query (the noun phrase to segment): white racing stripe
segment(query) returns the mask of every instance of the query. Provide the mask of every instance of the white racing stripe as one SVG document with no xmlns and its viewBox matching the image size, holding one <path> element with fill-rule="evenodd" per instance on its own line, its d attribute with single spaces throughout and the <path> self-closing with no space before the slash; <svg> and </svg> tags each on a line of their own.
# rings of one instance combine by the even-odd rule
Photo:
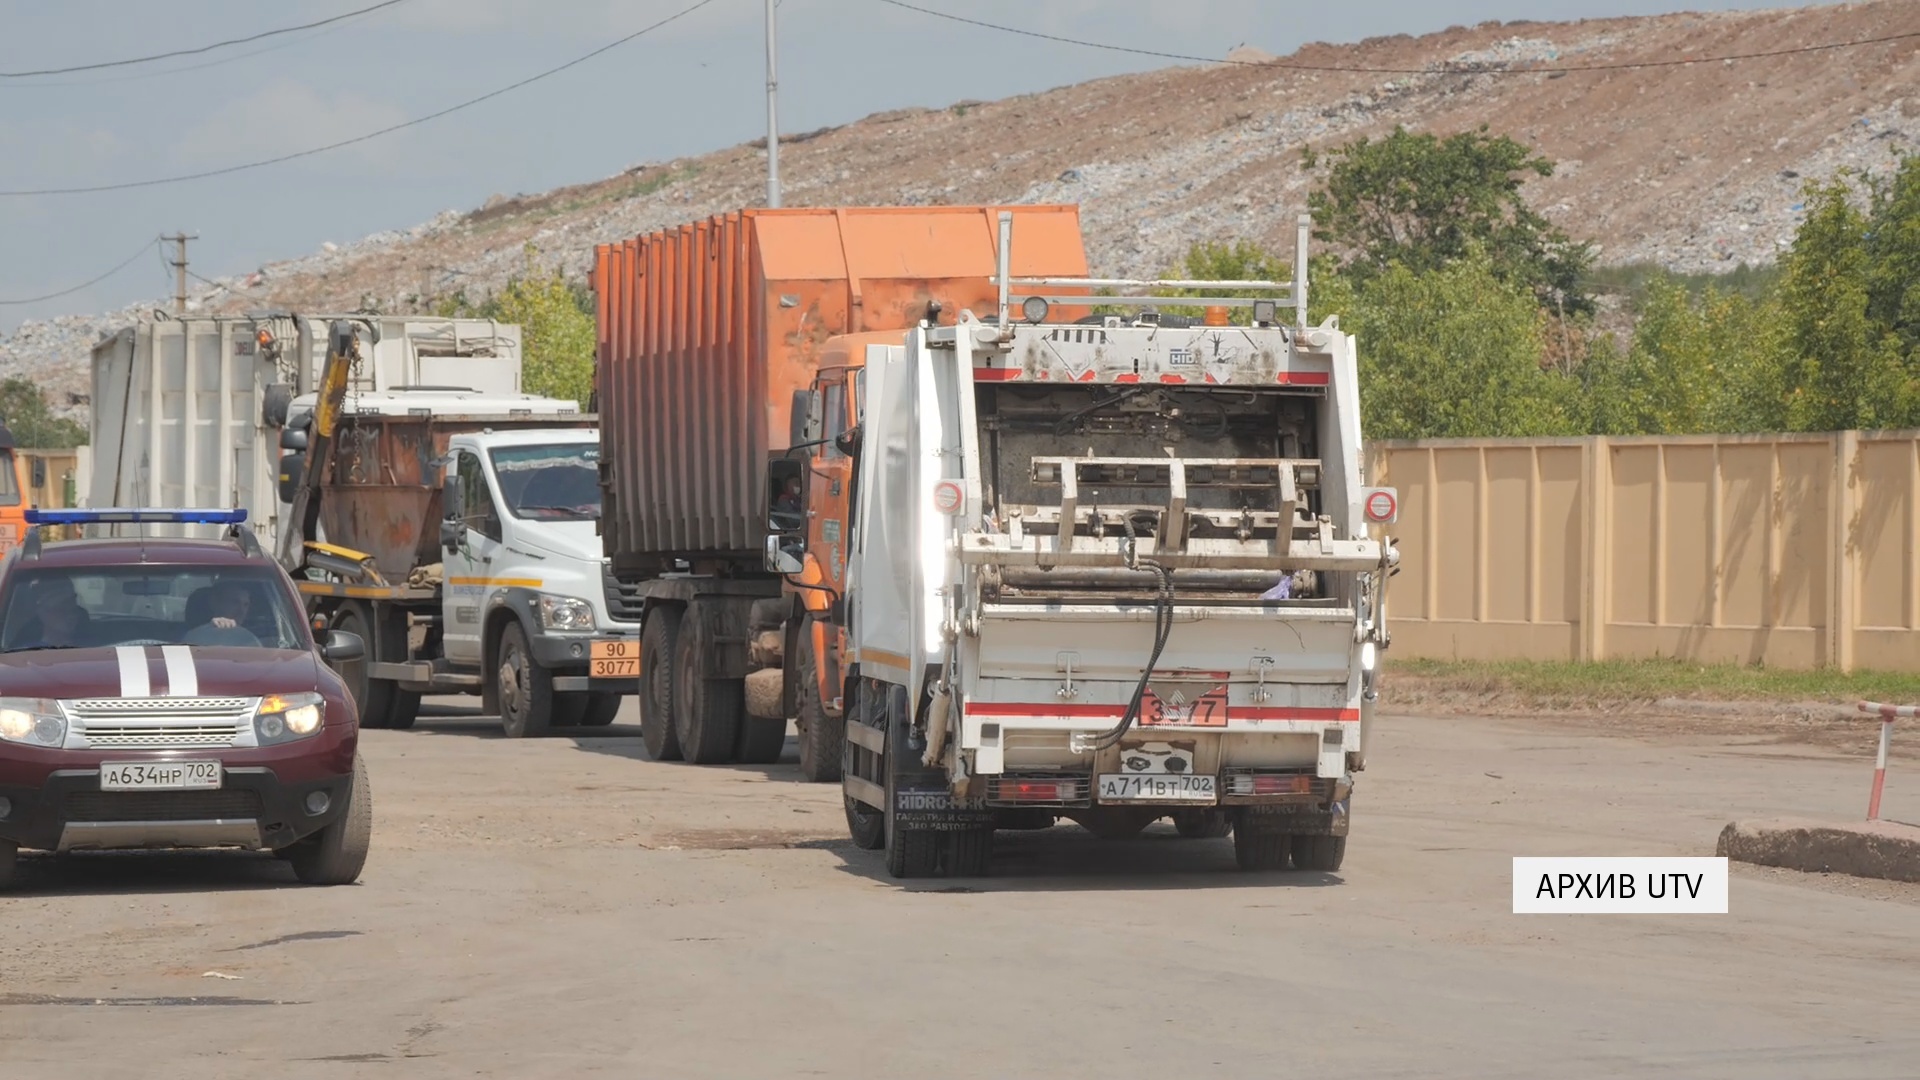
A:
<svg viewBox="0 0 1920 1080">
<path fill-rule="evenodd" d="M 182 645 L 168 645 L 160 647 L 166 668 L 168 687 L 167 697 L 193 697 L 198 695 L 197 670 L 190 647 Z"/>
<path fill-rule="evenodd" d="M 120 675 L 120 696 L 124 698 L 138 698 L 151 696 L 151 684 L 146 653 L 141 646 L 121 646 L 116 649 Z"/>
</svg>

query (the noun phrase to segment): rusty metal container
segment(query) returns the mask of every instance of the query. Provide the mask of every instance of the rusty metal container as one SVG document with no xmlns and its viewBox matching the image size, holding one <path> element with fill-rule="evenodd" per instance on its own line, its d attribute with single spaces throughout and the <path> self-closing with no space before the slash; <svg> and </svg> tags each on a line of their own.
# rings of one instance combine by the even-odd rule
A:
<svg viewBox="0 0 1920 1080">
<path fill-rule="evenodd" d="M 372 556 L 378 571 L 390 582 L 403 582 L 414 568 L 440 562 L 439 527 L 443 514 L 440 460 L 448 453 L 450 438 L 457 433 L 592 425 L 591 414 L 531 415 L 350 415 L 345 417 L 333 449 L 331 467 L 321 487 L 320 526 L 327 541 Z"/>
<path fill-rule="evenodd" d="M 793 394 L 811 386 L 825 342 L 838 335 L 910 329 L 937 303 L 948 323 L 964 308 L 985 319 L 996 310 L 997 215 L 1004 208 L 1015 215 L 1010 271 L 1016 276 L 1086 277 L 1086 258 L 1075 206 L 759 209 L 719 216 L 598 247 L 592 278 L 598 332 L 596 386 L 602 430 L 603 541 L 617 575 L 655 574 L 677 559 L 759 565 L 766 533 L 767 495 L 764 473 L 769 451 L 786 447 Z"/>
</svg>

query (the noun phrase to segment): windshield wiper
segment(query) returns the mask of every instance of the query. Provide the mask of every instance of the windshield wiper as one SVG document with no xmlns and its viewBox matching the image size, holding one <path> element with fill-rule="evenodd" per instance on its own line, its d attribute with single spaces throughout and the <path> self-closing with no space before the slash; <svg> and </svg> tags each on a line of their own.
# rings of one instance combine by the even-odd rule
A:
<svg viewBox="0 0 1920 1080">
<path fill-rule="evenodd" d="M 527 513 L 547 511 L 583 518 L 594 518 L 599 516 L 598 509 L 583 509 L 579 507 L 544 505 L 524 505 L 519 509 L 523 513 Z"/>
</svg>

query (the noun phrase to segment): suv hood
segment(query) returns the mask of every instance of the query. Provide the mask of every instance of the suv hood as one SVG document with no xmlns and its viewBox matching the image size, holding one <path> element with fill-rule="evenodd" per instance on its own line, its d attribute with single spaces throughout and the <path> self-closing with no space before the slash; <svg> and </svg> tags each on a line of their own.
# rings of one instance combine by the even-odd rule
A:
<svg viewBox="0 0 1920 1080">
<path fill-rule="evenodd" d="M 312 652 L 244 647 L 207 647 L 172 645 L 38 650 L 0 654 L 0 696 L 76 699 L 89 698 L 219 696 L 250 697 L 320 690 L 320 664 Z"/>
</svg>

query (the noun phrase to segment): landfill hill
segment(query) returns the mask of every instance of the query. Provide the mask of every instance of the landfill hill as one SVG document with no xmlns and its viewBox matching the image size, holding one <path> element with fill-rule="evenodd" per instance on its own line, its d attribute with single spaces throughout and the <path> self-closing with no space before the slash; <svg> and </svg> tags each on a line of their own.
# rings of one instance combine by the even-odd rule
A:
<svg viewBox="0 0 1920 1080">
<path fill-rule="evenodd" d="M 1554 176 L 1529 182 L 1527 198 L 1551 220 L 1596 245 L 1602 264 L 1650 262 L 1689 273 L 1771 262 L 1790 241 L 1802 211 L 1802 185 L 1845 168 L 1889 170 L 1920 135 L 1920 65 L 1914 40 L 1729 61 L 1710 59 L 1920 32 L 1920 2 L 1876 0 L 1848 5 L 1560 22 L 1511 22 L 1305 47 L 1278 59 L 1243 46 L 1221 63 L 1175 67 L 996 101 L 880 113 L 843 126 L 782 137 L 782 193 L 785 204 L 1080 203 L 1094 273 L 1145 276 L 1167 270 L 1195 240 L 1248 237 L 1286 251 L 1311 179 L 1301 168 L 1301 147 L 1327 148 L 1402 126 L 1444 134 L 1483 126 L 1524 140 L 1558 163 Z M 419 310 L 458 287 L 483 295 L 523 268 L 526 243 L 574 275 L 586 271 L 594 244 L 762 202 L 765 141 L 635 168 L 612 177 L 533 195 L 496 196 L 480 207 L 219 280 L 193 297 L 196 311 L 235 312 L 261 308 Z M 29 322 L 0 347 L 0 376 L 23 373 L 43 383 L 61 412 L 84 415 L 88 348 L 100 333 L 152 315 L 149 303 L 114 313 Z M 1527 68 L 1650 63 L 1667 66 L 1558 73 Z M 1454 64 L 1501 65 L 1507 74 L 1467 74 L 1443 70 Z M 1418 75 L 1302 69 L 1309 67 L 1414 70 Z"/>
</svg>

